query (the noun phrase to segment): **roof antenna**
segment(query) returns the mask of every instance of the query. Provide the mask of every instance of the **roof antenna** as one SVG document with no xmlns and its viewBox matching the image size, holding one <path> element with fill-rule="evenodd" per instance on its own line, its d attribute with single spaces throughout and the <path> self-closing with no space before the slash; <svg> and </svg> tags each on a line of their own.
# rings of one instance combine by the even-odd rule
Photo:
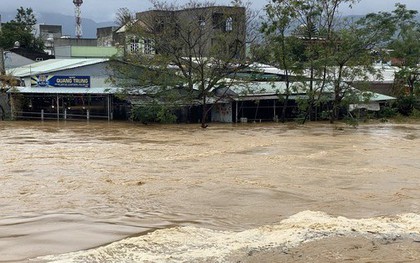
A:
<svg viewBox="0 0 420 263">
<path fill-rule="evenodd" d="M 82 33 L 81 16 L 81 5 L 83 4 L 83 0 L 73 0 L 73 2 L 75 6 L 75 16 L 76 26 L 76 30 L 75 34 L 77 39 L 79 39 L 82 37 Z"/>
</svg>

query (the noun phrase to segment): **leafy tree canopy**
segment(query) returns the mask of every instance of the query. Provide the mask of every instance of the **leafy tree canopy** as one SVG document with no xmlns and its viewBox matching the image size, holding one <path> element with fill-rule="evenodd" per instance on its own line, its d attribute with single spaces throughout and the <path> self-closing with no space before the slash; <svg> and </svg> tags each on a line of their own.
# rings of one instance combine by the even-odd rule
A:
<svg viewBox="0 0 420 263">
<path fill-rule="evenodd" d="M 184 5 L 169 4 L 165 2 L 153 1 L 155 10 L 144 12 L 138 20 L 129 27 L 126 36 L 124 63 L 116 63 L 113 69 L 115 77 L 111 79 L 128 93 L 141 93 L 159 97 L 160 100 L 169 98 L 174 102 L 185 105 L 201 105 L 202 109 L 201 123 L 204 129 L 212 106 L 208 103 L 210 98 L 218 100 L 225 95 L 215 96 L 214 90 L 221 87 L 232 85 L 230 77 L 250 64 L 245 58 L 245 45 L 248 40 L 246 30 L 251 18 L 246 13 L 246 7 L 241 6 L 241 1 L 233 1 L 233 7 L 217 7 L 214 3 L 208 2 L 191 1 Z"/>
<path fill-rule="evenodd" d="M 15 19 L 3 24 L 0 34 L 0 47 L 7 49 L 13 48 L 16 42 L 18 42 L 20 46 L 29 50 L 39 51 L 43 51 L 44 45 L 42 40 L 35 37 L 32 33 L 34 26 L 37 21 L 32 9 L 33 8 L 26 8 L 20 7 L 17 11 Z"/>
</svg>

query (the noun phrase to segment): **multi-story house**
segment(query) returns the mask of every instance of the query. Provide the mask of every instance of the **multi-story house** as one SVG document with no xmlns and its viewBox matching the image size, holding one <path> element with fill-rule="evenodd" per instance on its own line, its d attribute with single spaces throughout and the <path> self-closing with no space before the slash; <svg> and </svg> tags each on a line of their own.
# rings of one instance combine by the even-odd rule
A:
<svg viewBox="0 0 420 263">
<path fill-rule="evenodd" d="M 131 53 L 153 54 L 157 53 L 174 52 L 183 52 L 186 56 L 205 57 L 211 57 L 214 51 L 220 52 L 223 51 L 227 54 L 241 59 L 245 58 L 246 22 L 245 8 L 241 7 L 221 6 L 210 6 L 206 7 L 201 7 L 176 10 L 153 10 L 137 13 L 136 18 L 132 23 L 123 26 L 113 33 L 116 45 L 123 46 L 126 52 Z"/>
</svg>

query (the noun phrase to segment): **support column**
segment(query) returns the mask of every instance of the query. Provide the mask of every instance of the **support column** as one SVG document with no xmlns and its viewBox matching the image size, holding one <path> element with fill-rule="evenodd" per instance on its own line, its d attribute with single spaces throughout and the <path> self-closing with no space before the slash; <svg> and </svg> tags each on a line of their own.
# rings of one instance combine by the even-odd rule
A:
<svg viewBox="0 0 420 263">
<path fill-rule="evenodd" d="M 107 111 L 108 121 L 112 120 L 111 119 L 110 108 L 110 96 L 108 93 L 107 98 Z"/>
<path fill-rule="evenodd" d="M 15 118 L 15 112 L 14 107 L 15 103 L 14 101 L 14 97 L 13 93 L 10 93 L 9 97 L 10 99 L 10 104 L 11 108 L 10 106 L 11 119 L 14 120 Z"/>
<path fill-rule="evenodd" d="M 273 117 L 273 121 L 278 122 L 278 116 L 276 114 L 276 100 L 274 100 L 273 105 L 273 113 L 274 113 Z"/>
<path fill-rule="evenodd" d="M 59 108 L 59 97 L 57 93 L 56 100 L 56 106 L 57 110 L 56 108 L 57 116 L 57 120 L 59 120 L 60 119 L 59 114 L 60 109 Z"/>
<path fill-rule="evenodd" d="M 235 116 L 236 114 L 235 119 L 235 123 L 238 123 L 238 113 L 239 115 L 238 110 L 238 101 L 235 101 L 236 106 L 235 104 L 236 109 Z"/>
</svg>

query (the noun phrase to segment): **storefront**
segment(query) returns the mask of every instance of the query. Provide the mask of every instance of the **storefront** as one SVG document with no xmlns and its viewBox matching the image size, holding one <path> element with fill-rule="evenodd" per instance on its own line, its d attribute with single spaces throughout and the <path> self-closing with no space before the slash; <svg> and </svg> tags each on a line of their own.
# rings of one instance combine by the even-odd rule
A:
<svg viewBox="0 0 420 263">
<path fill-rule="evenodd" d="M 53 119 L 61 120 L 74 119 L 102 119 L 113 120 L 113 102 L 115 89 L 109 88 L 61 88 L 53 87 L 43 88 L 39 87 L 35 88 L 31 87 L 16 87 L 8 91 L 11 93 L 12 115 L 18 119 L 40 119 L 44 120 Z"/>
</svg>

